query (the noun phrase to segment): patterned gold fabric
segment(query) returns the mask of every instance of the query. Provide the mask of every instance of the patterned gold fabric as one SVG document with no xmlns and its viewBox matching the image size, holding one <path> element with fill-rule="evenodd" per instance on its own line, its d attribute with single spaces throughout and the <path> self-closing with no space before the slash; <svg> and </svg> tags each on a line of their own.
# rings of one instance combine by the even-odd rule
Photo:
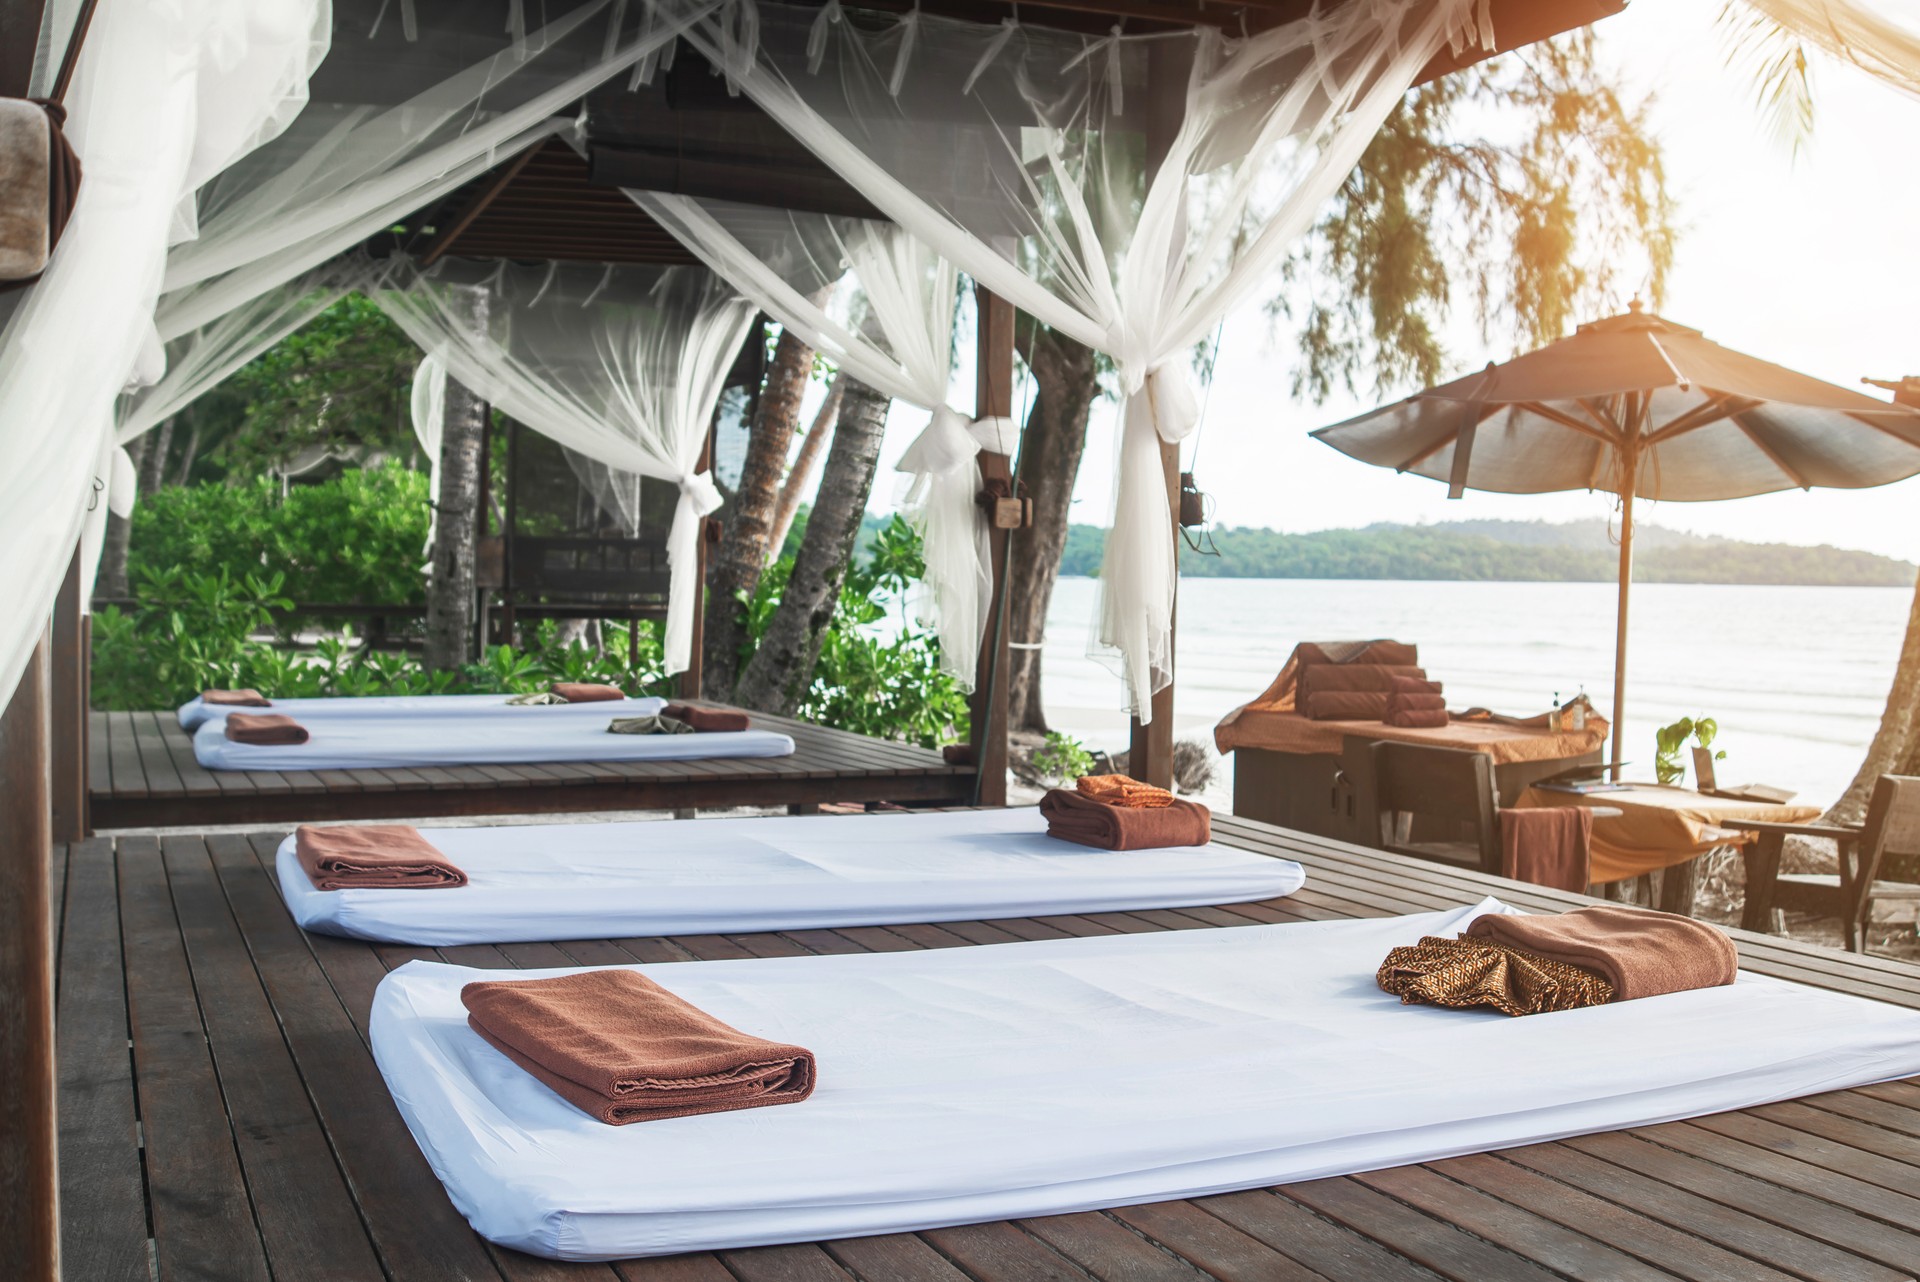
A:
<svg viewBox="0 0 1920 1282">
<path fill-rule="evenodd" d="M 1457 1008 L 1489 1006 L 1505 1014 L 1516 1016 L 1575 1009 L 1612 1002 L 1615 990 L 1607 980 L 1591 971 L 1478 938 L 1450 939 L 1428 935 L 1417 945 L 1392 949 L 1375 977 L 1382 990 L 1400 996 L 1404 1004 L 1424 1003 Z"/>
<path fill-rule="evenodd" d="M 1128 808 L 1159 808 L 1171 806 L 1175 799 L 1171 792 L 1133 779 L 1122 774 L 1083 776 L 1076 782 L 1077 791 L 1083 795 L 1110 805 Z"/>
</svg>

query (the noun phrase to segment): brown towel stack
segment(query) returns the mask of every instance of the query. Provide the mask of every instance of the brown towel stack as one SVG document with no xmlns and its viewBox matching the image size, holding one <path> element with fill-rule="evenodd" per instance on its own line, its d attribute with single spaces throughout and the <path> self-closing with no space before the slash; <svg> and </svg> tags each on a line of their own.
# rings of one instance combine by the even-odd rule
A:
<svg viewBox="0 0 1920 1282">
<path fill-rule="evenodd" d="M 233 690 L 215 689 L 204 690 L 200 698 L 204 704 L 215 706 L 236 707 L 272 707 L 271 701 L 252 688 L 242 688 Z"/>
<path fill-rule="evenodd" d="M 598 970 L 528 981 L 489 981 L 466 984 L 460 993 L 472 1027 L 485 1040 L 564 1099 L 599 1120 L 613 1125 L 798 1102 L 808 1098 L 815 1084 L 815 1060 L 810 1051 L 744 1034 L 630 970 Z"/>
<path fill-rule="evenodd" d="M 255 745 L 293 745 L 307 743 L 310 737 L 309 732 L 291 717 L 278 714 L 251 714 L 235 712 L 228 715 L 224 725 L 225 737 L 233 742 Z"/>
<path fill-rule="evenodd" d="M 1410 666 L 1419 664 L 1417 646 L 1388 639 L 1366 641 L 1301 642 L 1297 645 L 1292 658 L 1303 667 L 1318 664 L 1364 664 Z"/>
<path fill-rule="evenodd" d="M 1404 728 L 1435 728 L 1447 726 L 1449 719 L 1440 684 L 1422 679 L 1396 677 L 1392 682 L 1387 698 L 1387 706 L 1382 719 L 1388 724 Z"/>
<path fill-rule="evenodd" d="M 626 696 L 625 692 L 616 686 L 592 683 L 553 682 L 549 691 L 570 703 L 624 700 Z"/>
<path fill-rule="evenodd" d="M 1419 666 L 1354 663 L 1350 664 L 1315 664 L 1304 667 L 1300 670 L 1299 689 L 1306 695 L 1327 692 L 1353 692 L 1390 693 L 1398 684 L 1414 680 L 1426 686 L 1424 669 Z"/>
<path fill-rule="evenodd" d="M 721 709 L 707 708 L 681 703 L 665 705 L 660 715 L 691 725 L 695 731 L 706 733 L 715 732 L 735 732 L 748 730 L 751 724 L 747 713 L 733 709 Z"/>
<path fill-rule="evenodd" d="M 1123 774 L 1081 776 L 1076 782 L 1076 790 L 1082 795 L 1117 806 L 1155 808 L 1169 806 L 1176 800 L 1171 792 L 1133 779 Z"/>
<path fill-rule="evenodd" d="M 1379 721 L 1384 719 L 1388 707 L 1389 695 L 1383 692 L 1326 690 L 1303 694 L 1301 707 L 1309 719 L 1318 721 L 1331 720 L 1356 720 Z"/>
<path fill-rule="evenodd" d="M 1612 985 L 1616 1000 L 1627 1000 L 1734 983 L 1739 958 L 1732 940 L 1717 928 L 1690 918 L 1623 906 L 1599 905 L 1556 915 L 1482 915 L 1469 926 L 1467 937 L 1488 940 L 1550 960 L 1595 971 Z"/>
<path fill-rule="evenodd" d="M 1381 990 L 1400 996 L 1404 1004 L 1428 1004 L 1456 1008 L 1487 1006 L 1513 1017 L 1605 1004 L 1615 997 L 1610 982 L 1592 971 L 1482 939 L 1427 936 L 1417 945 L 1392 949 L 1375 978 Z"/>
<path fill-rule="evenodd" d="M 1578 806 L 1559 806 L 1534 809 L 1500 809 L 1498 819 L 1502 851 L 1502 873 L 1505 877 L 1578 893 L 1586 890 L 1590 876 L 1592 811 Z"/>
<path fill-rule="evenodd" d="M 1083 845 L 1117 851 L 1203 845 L 1211 840 L 1210 813 L 1203 805 L 1175 798 L 1162 806 L 1117 804 L 1087 796 L 1076 790 L 1054 789 L 1044 795 L 1039 807 L 1048 824 L 1048 835 Z"/>
<path fill-rule="evenodd" d="M 466 886 L 468 877 L 413 827 L 404 825 L 374 825 L 358 827 L 317 827 L 304 824 L 295 830 L 295 856 L 317 888 L 324 891 L 348 889 L 428 889 Z"/>
</svg>

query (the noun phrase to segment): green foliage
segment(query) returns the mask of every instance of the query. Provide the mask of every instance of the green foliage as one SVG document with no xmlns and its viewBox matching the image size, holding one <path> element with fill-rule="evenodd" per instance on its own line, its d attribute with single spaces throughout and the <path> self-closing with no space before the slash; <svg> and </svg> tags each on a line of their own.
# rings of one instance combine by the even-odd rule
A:
<svg viewBox="0 0 1920 1282">
<path fill-rule="evenodd" d="M 1717 721 L 1710 717 L 1683 718 L 1656 731 L 1655 773 L 1657 782 L 1664 784 L 1677 784 L 1684 778 L 1685 770 L 1680 754 L 1690 735 L 1700 749 L 1710 749 L 1718 731 Z M 1725 760 L 1726 752 L 1715 753 L 1715 760 Z"/>
<path fill-rule="evenodd" d="M 1043 745 L 1033 753 L 1030 759 L 1031 765 L 1041 776 L 1065 784 L 1089 773 L 1093 768 L 1093 758 L 1078 739 L 1056 732 L 1049 732 Z"/>
</svg>

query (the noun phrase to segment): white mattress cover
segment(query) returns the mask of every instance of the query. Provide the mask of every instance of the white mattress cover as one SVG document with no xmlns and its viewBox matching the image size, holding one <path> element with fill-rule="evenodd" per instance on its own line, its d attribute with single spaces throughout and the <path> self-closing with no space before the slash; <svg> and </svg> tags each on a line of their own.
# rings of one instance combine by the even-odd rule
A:
<svg viewBox="0 0 1920 1282">
<path fill-rule="evenodd" d="M 455 1204 L 484 1238 L 547 1257 L 595 1259 L 884 1233 L 1192 1196 L 1378 1168 L 1714 1112 L 1920 1073 L 1920 1013 L 1744 973 L 1733 986 L 1522 1019 L 1401 1004 L 1375 987 L 1374 971 L 1390 947 L 1457 930 L 1497 901 L 1412 917 L 1114 936 L 897 953 L 635 966 L 687 1000 L 748 1032 L 809 1047 L 818 1057 L 818 1091 L 801 1104 L 611 1128 L 573 1109 L 469 1030 L 457 994 L 464 983 L 502 973 L 413 961 L 384 977 L 371 1010 L 371 1047 L 402 1114 Z"/>
<path fill-rule="evenodd" d="M 396 943 L 442 945 L 753 931 L 1009 917 L 1237 902 L 1289 895 L 1305 881 L 1299 864 L 1221 845 L 1126 852 L 1096 850 L 1048 837 L 1037 809 L 940 814 L 857 815 L 421 829 L 424 836 L 470 875 L 469 885 L 457 889 L 320 891 L 300 867 L 289 835 L 277 853 L 281 890 L 295 919 L 308 931 Z"/>
<path fill-rule="evenodd" d="M 606 728 L 621 705 L 600 703 L 596 715 L 513 718 L 497 715 L 452 722 L 423 718 L 335 718 L 303 723 L 310 733 L 309 742 L 296 745 L 259 745 L 235 743 L 225 737 L 225 719 L 208 720 L 193 733 L 195 759 L 205 768 L 266 771 L 567 762 L 663 761 L 786 756 L 795 750 L 790 736 L 757 728 L 739 732 L 639 735 L 612 734 Z M 538 713 L 557 709 L 512 709 L 514 713 Z"/>
<path fill-rule="evenodd" d="M 550 717 L 600 713 L 611 716 L 652 715 L 668 702 L 656 696 L 594 703 L 514 706 L 507 702 L 513 695 L 495 693 L 491 694 L 332 697 L 274 699 L 268 709 L 206 704 L 198 695 L 176 709 L 180 727 L 191 732 L 208 721 L 222 719 L 233 711 L 281 713 L 307 724 L 319 718 L 456 718 L 462 720 L 475 716 Z"/>
</svg>

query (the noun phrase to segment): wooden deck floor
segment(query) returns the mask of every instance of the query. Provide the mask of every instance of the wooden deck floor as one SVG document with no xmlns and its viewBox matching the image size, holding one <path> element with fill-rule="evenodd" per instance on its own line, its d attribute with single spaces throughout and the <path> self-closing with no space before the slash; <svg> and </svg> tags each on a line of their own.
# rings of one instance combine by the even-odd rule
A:
<svg viewBox="0 0 1920 1282">
<path fill-rule="evenodd" d="M 208 771 L 195 761 L 190 735 L 180 728 L 174 713 L 170 712 L 94 712 L 89 723 L 88 766 L 92 829 L 595 811 L 883 801 L 951 804 L 971 801 L 975 771 L 947 764 L 938 753 L 785 718 L 755 714 L 756 725 L 790 735 L 797 750 L 788 757 L 659 762 L 620 762 L 268 772 Z"/>
<path fill-rule="evenodd" d="M 655 1282 L 960 1282 L 1352 1279 L 1358 1282 L 1688 1278 L 1748 1282 L 1872 1282 L 1911 1277 L 1920 1259 L 1920 1078 L 1671 1124 L 1273 1189 L 1045 1219 L 609 1265 L 558 1265 L 487 1246 L 455 1213 L 392 1106 L 364 1041 L 371 994 L 385 970 L 418 956 L 496 968 L 938 948 L 1013 940 L 1404 913 L 1468 902 L 1491 890 L 1522 906 L 1553 910 L 1577 898 L 1223 819 L 1224 840 L 1301 860 L 1310 880 L 1295 897 L 1258 905 L 923 926 L 435 949 L 394 948 L 302 935 L 283 909 L 269 871 L 277 835 L 94 839 L 56 853 L 63 1212 L 67 1277 L 82 1282 L 130 1282 L 158 1278 Z M 1741 934 L 1749 968 L 1910 1006 L 1920 1005 L 1920 972 L 1905 965 Z"/>
</svg>

